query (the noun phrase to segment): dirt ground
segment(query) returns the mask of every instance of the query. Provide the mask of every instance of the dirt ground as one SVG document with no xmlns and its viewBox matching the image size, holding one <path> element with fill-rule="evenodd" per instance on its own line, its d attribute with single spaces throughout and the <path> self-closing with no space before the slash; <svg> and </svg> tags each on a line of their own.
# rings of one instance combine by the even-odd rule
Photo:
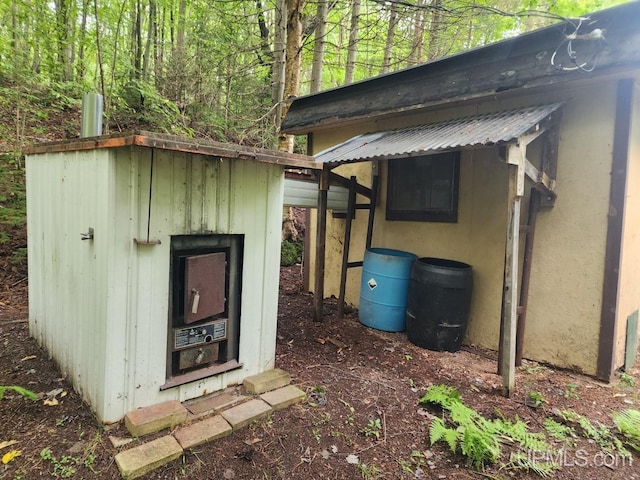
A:
<svg viewBox="0 0 640 480">
<path fill-rule="evenodd" d="M 403 333 L 386 333 L 362 327 L 354 310 L 341 319 L 336 318 L 335 301 L 328 300 L 324 322 L 314 323 L 311 319 L 312 296 L 302 291 L 300 267 L 282 268 L 278 323 L 276 366 L 290 372 L 293 383 L 307 392 L 307 400 L 224 438 L 185 453 L 182 458 L 145 476 L 149 479 L 287 479 L 536 478 L 532 473 L 515 472 L 496 463 L 479 472 L 468 466 L 460 453 L 453 454 L 444 443 L 429 444 L 429 424 L 438 411 L 417 404 L 428 385 L 445 384 L 456 387 L 467 404 L 491 419 L 499 412 L 508 419 L 523 419 L 533 431 L 543 431 L 542 423 L 556 409 L 568 408 L 611 427 L 611 411 L 635 407 L 640 400 L 637 387 L 620 381 L 607 385 L 575 373 L 554 370 L 528 361 L 517 373 L 517 391 L 511 399 L 502 398 L 494 353 L 468 347 L 457 353 L 431 352 L 410 344 Z M 14 449 L 22 454 L 0 466 L 0 479 L 64 478 L 87 479 L 120 479 L 113 457 L 118 451 L 108 437 L 127 437 L 123 425 L 101 426 L 43 350 L 28 335 L 26 265 L 11 265 L 2 251 L 0 282 L 0 385 L 20 385 L 40 394 L 41 401 L 30 401 L 8 389 L 0 403 L 0 458 Z M 640 459 L 634 456 L 632 461 L 603 456 L 597 444 L 582 437 L 570 448 L 555 479 L 640 479 Z M 525 405 L 530 392 L 536 392 L 544 401 L 538 409 Z M 634 370 L 630 375 L 640 379 L 640 372 Z"/>
</svg>

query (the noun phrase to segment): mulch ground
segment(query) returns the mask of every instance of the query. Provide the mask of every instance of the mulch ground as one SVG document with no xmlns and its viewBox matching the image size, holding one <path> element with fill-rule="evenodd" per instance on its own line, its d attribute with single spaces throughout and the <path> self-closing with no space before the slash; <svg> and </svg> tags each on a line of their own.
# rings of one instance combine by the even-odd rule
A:
<svg viewBox="0 0 640 480">
<path fill-rule="evenodd" d="M 342 320 L 337 318 L 335 301 L 327 300 L 325 320 L 315 324 L 311 319 L 312 296 L 302 291 L 300 266 L 281 269 L 276 366 L 291 373 L 292 382 L 307 392 L 307 400 L 224 438 L 185 453 L 182 458 L 145 476 L 149 479 L 291 479 L 536 478 L 534 474 L 511 471 L 495 463 L 480 472 L 468 466 L 460 453 L 453 454 L 444 443 L 429 444 L 429 424 L 439 411 L 422 407 L 418 401 L 429 385 L 446 384 L 457 388 L 466 404 L 491 419 L 499 413 L 509 419 L 521 418 L 534 431 L 541 431 L 544 419 L 553 415 L 552 410 L 569 408 L 593 420 L 612 427 L 611 412 L 638 405 L 638 389 L 617 381 L 607 385 L 581 375 L 527 362 L 517 373 L 517 390 L 510 400 L 501 396 L 501 378 L 497 375 L 495 353 L 472 348 L 453 353 L 427 351 L 409 343 L 403 333 L 387 333 L 365 328 L 357 320 L 357 311 L 349 311 Z M 0 287 L 0 385 L 20 385 L 40 394 L 41 400 L 31 401 L 8 389 L 0 403 L 0 457 L 15 449 L 22 454 L 5 464 L 0 463 L 0 479 L 65 478 L 88 479 L 120 479 L 113 457 L 118 451 L 107 437 L 127 437 L 123 425 L 101 426 L 45 352 L 29 336 L 27 318 L 26 273 L 24 265 L 3 272 Z M 640 478 L 640 462 L 625 463 L 614 457 L 599 457 L 597 444 L 579 437 L 554 479 L 619 479 Z M 538 409 L 526 405 L 529 392 L 536 392 L 545 400 Z M 12 446 L 1 447 L 7 441 L 16 441 Z"/>
</svg>

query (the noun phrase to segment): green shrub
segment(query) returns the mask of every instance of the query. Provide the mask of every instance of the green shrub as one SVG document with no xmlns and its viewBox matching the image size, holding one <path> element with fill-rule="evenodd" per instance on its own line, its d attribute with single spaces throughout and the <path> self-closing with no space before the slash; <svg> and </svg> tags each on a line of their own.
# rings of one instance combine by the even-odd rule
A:
<svg viewBox="0 0 640 480">
<path fill-rule="evenodd" d="M 281 243 L 281 266 L 289 266 L 294 265 L 302 261 L 303 246 L 303 241 L 293 242 L 286 240 Z"/>
</svg>

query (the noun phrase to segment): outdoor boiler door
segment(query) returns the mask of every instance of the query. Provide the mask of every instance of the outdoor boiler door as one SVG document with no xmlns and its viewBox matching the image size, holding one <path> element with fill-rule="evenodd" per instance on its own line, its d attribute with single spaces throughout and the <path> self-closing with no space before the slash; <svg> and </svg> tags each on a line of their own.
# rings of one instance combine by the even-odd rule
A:
<svg viewBox="0 0 640 480">
<path fill-rule="evenodd" d="M 184 324 L 190 324 L 209 317 L 223 313 L 225 309 L 226 273 L 226 254 L 222 252 L 187 257 L 185 264 L 184 319 Z"/>
</svg>

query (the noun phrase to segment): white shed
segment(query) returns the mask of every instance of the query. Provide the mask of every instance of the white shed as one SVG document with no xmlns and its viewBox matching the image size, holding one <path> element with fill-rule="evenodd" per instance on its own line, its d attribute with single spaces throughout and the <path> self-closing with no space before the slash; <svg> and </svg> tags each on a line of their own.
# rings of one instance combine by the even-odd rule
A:
<svg viewBox="0 0 640 480">
<path fill-rule="evenodd" d="M 142 132 L 37 145 L 26 151 L 28 212 L 29 316 L 31 334 L 44 346 L 76 389 L 104 422 L 117 422 L 127 411 L 167 400 L 183 401 L 225 388 L 274 366 L 276 333 L 281 218 L 285 167 L 317 169 L 312 157 Z"/>
</svg>

